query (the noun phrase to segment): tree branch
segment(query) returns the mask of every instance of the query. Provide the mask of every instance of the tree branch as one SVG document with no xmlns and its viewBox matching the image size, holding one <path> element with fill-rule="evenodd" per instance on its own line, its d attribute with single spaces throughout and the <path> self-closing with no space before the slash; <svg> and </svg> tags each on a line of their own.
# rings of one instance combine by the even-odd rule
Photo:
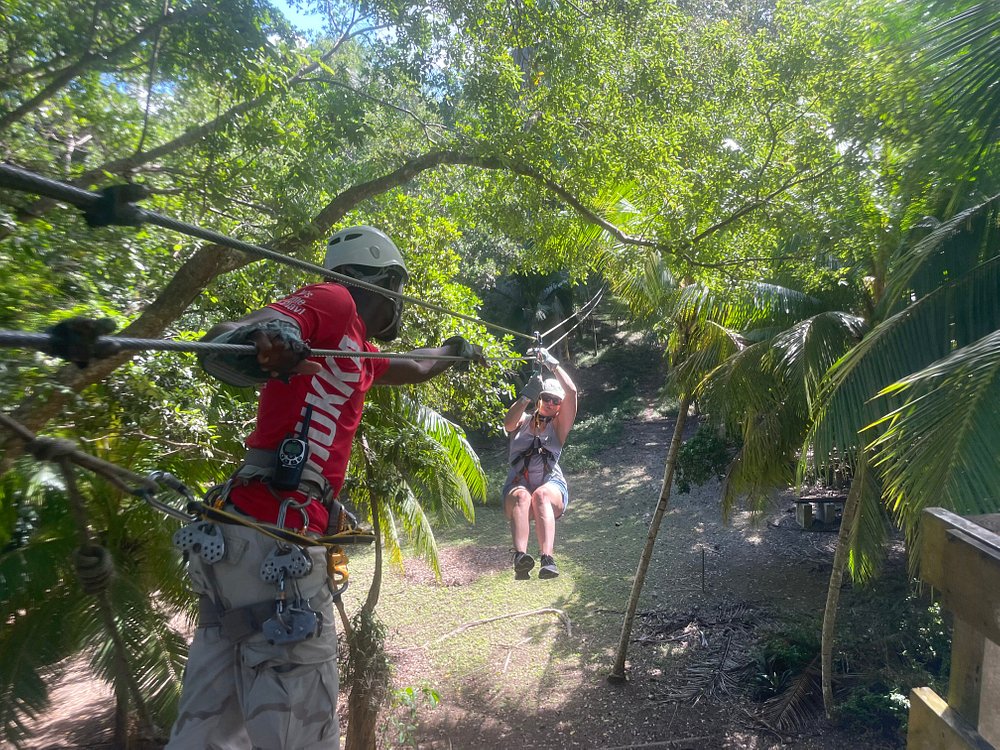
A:
<svg viewBox="0 0 1000 750">
<path fill-rule="evenodd" d="M 273 87 L 254 98 L 235 105 L 208 122 L 190 128 L 174 139 L 146 151 L 106 162 L 83 173 L 68 183 L 79 187 L 87 187 L 107 174 L 127 175 L 147 164 L 176 152 L 206 137 L 227 123 L 265 102 L 275 95 L 280 87 Z M 290 87 L 302 81 L 304 77 L 320 68 L 322 64 L 336 53 L 341 45 L 350 36 L 344 36 L 335 46 L 318 59 L 306 65 L 285 80 L 285 87 Z M 18 212 L 18 219 L 23 222 L 39 218 L 58 203 L 50 198 L 41 198 Z M 9 228 L 0 228 L 0 240 L 12 232 Z"/>
<path fill-rule="evenodd" d="M 784 183 L 761 198 L 754 199 L 727 217 L 712 225 L 696 235 L 691 239 L 691 243 L 696 243 L 721 230 L 748 214 L 770 203 L 774 198 L 795 186 L 814 180 L 830 172 L 839 165 L 841 160 L 839 158 L 819 171 L 801 175 Z"/>
<path fill-rule="evenodd" d="M 76 77 L 99 64 L 108 63 L 133 49 L 146 39 L 158 33 L 163 28 L 207 13 L 208 7 L 203 4 L 185 10 L 172 13 L 161 18 L 148 26 L 130 39 L 105 53 L 86 53 L 76 61 L 55 74 L 51 81 L 34 96 L 0 117 L 0 132 L 36 109 Z"/>
<path fill-rule="evenodd" d="M 428 141 L 434 145 L 439 145 L 431 133 L 432 129 L 438 129 L 446 131 L 451 129 L 441 123 L 429 123 L 410 110 L 406 108 L 378 98 L 328 76 L 302 80 L 332 85 L 347 90 L 360 97 L 382 106 L 396 111 L 412 119 L 421 127 Z"/>
<path fill-rule="evenodd" d="M 434 645 L 477 626 L 508 619 L 512 619 L 543 614 L 555 614 L 563 623 L 566 629 L 568 637 L 572 637 L 572 624 L 570 619 L 562 609 L 547 607 L 538 609 L 514 613 L 510 613 L 482 619 L 466 623 L 442 635 L 427 645 Z"/>
</svg>

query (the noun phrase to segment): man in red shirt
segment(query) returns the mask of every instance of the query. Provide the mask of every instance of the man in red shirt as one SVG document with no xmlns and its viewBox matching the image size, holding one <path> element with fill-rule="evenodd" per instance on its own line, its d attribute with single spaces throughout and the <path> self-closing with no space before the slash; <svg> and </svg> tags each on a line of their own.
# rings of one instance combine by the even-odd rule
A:
<svg viewBox="0 0 1000 750">
<path fill-rule="evenodd" d="M 421 355 L 452 355 L 483 363 L 482 350 L 455 336 L 440 347 L 409 351 L 413 358 L 391 360 L 378 357 L 311 357 L 310 348 L 378 353 L 368 338 L 390 341 L 398 335 L 401 307 L 400 300 L 365 289 L 328 282 L 310 285 L 239 320 L 216 325 L 204 338 L 221 343 L 254 343 L 257 355 L 210 354 L 201 359 L 207 372 L 233 385 L 261 385 L 256 426 L 245 442 L 249 453 L 226 487 L 229 510 L 305 533 L 325 533 L 337 520 L 330 518 L 331 502 L 341 489 L 366 392 L 374 384 L 397 385 L 424 382 L 452 366 L 456 361 L 422 359 Z M 338 749 L 336 631 L 323 547 L 288 548 L 251 528 L 237 524 L 208 525 L 202 522 L 183 535 L 192 585 L 202 598 L 202 614 L 189 655 L 181 701 L 167 750 L 188 750 L 192 748 L 295 750 Z M 372 227 L 354 227 L 337 232 L 328 245 L 325 267 L 394 292 L 400 293 L 408 275 L 401 253 L 386 235 Z M 276 451 L 288 436 L 302 435 L 308 447 L 297 487 L 275 488 Z M 226 552 L 220 556 L 213 539 L 222 537 Z"/>
</svg>

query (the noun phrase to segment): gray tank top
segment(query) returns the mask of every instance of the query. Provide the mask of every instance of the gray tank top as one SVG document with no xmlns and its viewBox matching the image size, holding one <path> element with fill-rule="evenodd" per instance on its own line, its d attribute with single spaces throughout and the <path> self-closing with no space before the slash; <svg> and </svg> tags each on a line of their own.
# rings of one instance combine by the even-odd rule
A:
<svg viewBox="0 0 1000 750">
<path fill-rule="evenodd" d="M 563 447 L 555 431 L 553 422 L 547 423 L 541 433 L 536 436 L 531 433 L 530 428 L 533 422 L 533 418 L 529 418 L 512 434 L 509 440 L 509 461 L 512 472 L 522 473 L 523 469 L 523 461 L 522 456 L 534 443 L 537 436 L 541 446 L 551 454 L 547 458 L 548 467 L 551 472 L 558 463 Z M 531 455 L 528 466 L 528 473 L 529 481 L 535 484 L 541 483 L 544 477 L 546 461 L 546 457 L 536 452 Z"/>
</svg>

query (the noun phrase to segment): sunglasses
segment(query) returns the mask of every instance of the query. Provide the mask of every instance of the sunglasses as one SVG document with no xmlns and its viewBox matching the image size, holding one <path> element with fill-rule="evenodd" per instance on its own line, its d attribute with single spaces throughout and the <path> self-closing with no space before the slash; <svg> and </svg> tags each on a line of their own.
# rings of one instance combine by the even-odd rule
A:
<svg viewBox="0 0 1000 750">
<path fill-rule="evenodd" d="M 541 401 L 555 405 L 559 405 L 562 403 L 562 399 L 560 398 L 547 395 L 541 395 L 540 398 Z"/>
</svg>

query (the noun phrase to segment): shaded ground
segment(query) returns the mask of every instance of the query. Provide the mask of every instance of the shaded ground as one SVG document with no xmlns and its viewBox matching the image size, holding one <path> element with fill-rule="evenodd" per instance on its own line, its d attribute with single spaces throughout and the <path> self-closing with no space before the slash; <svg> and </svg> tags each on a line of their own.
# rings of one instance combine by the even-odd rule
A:
<svg viewBox="0 0 1000 750">
<path fill-rule="evenodd" d="M 548 587 L 550 596 L 517 598 L 463 622 L 454 617 L 458 603 L 438 608 L 441 634 L 486 617 L 551 608 L 563 610 L 572 626 L 550 612 L 474 626 L 478 658 L 437 653 L 433 645 L 413 643 L 404 629 L 397 629 L 393 641 L 400 685 L 430 683 L 441 693 L 442 706 L 420 713 L 419 747 L 608 748 L 639 746 L 737 748 L 789 747 L 827 749 L 857 746 L 858 741 L 818 722 L 803 735 L 776 733 L 758 717 L 761 707 L 747 697 L 753 645 L 791 611 L 814 614 L 822 609 L 836 535 L 803 531 L 795 524 L 790 499 L 759 525 L 739 514 L 728 527 L 720 522 L 715 486 L 676 496 L 663 524 L 630 646 L 627 685 L 616 687 L 606 682 L 621 626 L 622 612 L 656 496 L 672 420 L 655 419 L 630 423 L 625 444 L 611 448 L 598 472 L 569 477 L 573 496 L 571 511 L 560 524 L 556 555 L 564 575 L 557 581 L 508 582 L 509 587 Z M 442 559 L 443 589 L 460 598 L 454 587 L 473 584 L 478 577 L 510 576 L 506 540 L 500 545 L 452 548 Z M 506 531 L 498 506 L 479 511 L 476 530 L 492 529 L 502 540 Z M 418 564 L 386 590 L 388 596 L 398 595 L 394 586 L 433 580 Z M 471 638 L 469 629 L 453 638 Z"/>
<path fill-rule="evenodd" d="M 799 748 L 811 750 L 880 746 L 869 738 L 848 734 L 817 717 L 798 732 L 776 731 L 751 697 L 754 648 L 778 625 L 800 617 L 817 619 L 823 605 L 836 534 L 802 530 L 795 524 L 791 496 L 779 499 L 773 511 L 756 523 L 740 512 L 726 526 L 719 517 L 718 486 L 710 485 L 672 498 L 650 569 L 630 647 L 627 684 L 617 687 L 606 682 L 620 630 L 623 610 L 657 496 L 673 420 L 647 409 L 628 422 L 619 436 L 569 474 L 571 508 L 558 527 L 556 552 L 562 575 L 553 581 L 514 581 L 509 566 L 509 534 L 496 496 L 477 510 L 477 523 L 439 533 L 441 581 L 420 561 L 407 561 L 405 573 L 388 573 L 378 611 L 391 632 L 387 646 L 397 666 L 395 685 L 417 690 L 409 706 L 398 703 L 385 732 L 399 745 L 427 748 L 747 748 Z M 112 722 L 111 698 L 77 669 L 58 684 L 52 711 L 40 720 L 31 748 L 106 748 Z M 615 372 L 596 366 L 581 373 L 583 413 L 615 382 Z M 372 554 L 354 555 L 348 608 L 358 607 L 372 572 Z M 433 688 L 442 698 L 436 709 L 420 699 L 421 688 Z M 497 467 L 502 459 L 502 445 L 484 454 L 484 465 Z M 654 372 L 638 387 L 651 395 L 659 376 Z"/>
</svg>

